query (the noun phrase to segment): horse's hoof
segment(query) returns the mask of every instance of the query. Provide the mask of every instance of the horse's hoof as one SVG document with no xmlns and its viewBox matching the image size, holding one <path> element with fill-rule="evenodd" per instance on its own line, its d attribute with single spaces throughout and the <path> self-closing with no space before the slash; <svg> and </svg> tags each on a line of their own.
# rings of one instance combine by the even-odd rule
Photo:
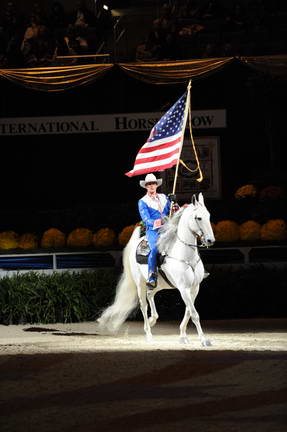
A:
<svg viewBox="0 0 287 432">
<path fill-rule="evenodd" d="M 186 345 L 190 344 L 190 342 L 188 338 L 186 337 L 180 337 L 180 344 Z"/>
<path fill-rule="evenodd" d="M 146 342 L 150 344 L 154 343 L 153 342 L 153 336 L 151 334 L 147 334 L 149 335 L 146 335 Z"/>
<path fill-rule="evenodd" d="M 206 339 L 207 340 L 202 341 L 202 343 L 201 343 L 203 347 L 205 347 L 212 346 L 212 342 L 211 344 L 210 340 Z"/>
</svg>

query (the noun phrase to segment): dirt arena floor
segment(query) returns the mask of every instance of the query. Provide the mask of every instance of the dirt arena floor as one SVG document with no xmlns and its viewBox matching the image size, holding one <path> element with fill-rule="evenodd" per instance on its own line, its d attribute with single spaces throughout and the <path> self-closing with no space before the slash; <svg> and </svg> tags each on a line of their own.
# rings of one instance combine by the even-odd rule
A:
<svg viewBox="0 0 287 432">
<path fill-rule="evenodd" d="M 118 336 L 102 336 L 97 333 L 97 325 L 93 323 L 13 326 L 0 326 L 0 432 L 34 432 L 157 431 L 234 432 L 287 432 L 287 319 L 245 320 L 203 321 L 201 326 L 212 343 L 211 347 L 201 348 L 194 326 L 189 326 L 190 343 L 186 345 L 179 344 L 179 322 L 159 322 L 153 330 L 154 343 L 146 343 L 141 322 L 128 321 Z"/>
</svg>

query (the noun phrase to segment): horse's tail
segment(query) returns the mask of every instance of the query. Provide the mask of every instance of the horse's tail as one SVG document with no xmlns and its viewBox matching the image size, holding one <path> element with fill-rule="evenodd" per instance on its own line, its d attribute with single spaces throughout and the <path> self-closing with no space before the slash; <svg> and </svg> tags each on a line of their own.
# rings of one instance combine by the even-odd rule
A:
<svg viewBox="0 0 287 432">
<path fill-rule="evenodd" d="M 113 304 L 108 307 L 101 315 L 98 319 L 99 326 L 103 331 L 106 329 L 111 332 L 117 332 L 122 324 L 123 324 L 130 314 L 138 305 L 138 297 L 136 285 L 132 275 L 129 258 L 132 251 L 135 250 L 135 246 L 140 237 L 140 227 L 136 227 L 134 230 L 132 235 L 123 252 L 123 272 L 117 285 L 115 298 Z"/>
</svg>

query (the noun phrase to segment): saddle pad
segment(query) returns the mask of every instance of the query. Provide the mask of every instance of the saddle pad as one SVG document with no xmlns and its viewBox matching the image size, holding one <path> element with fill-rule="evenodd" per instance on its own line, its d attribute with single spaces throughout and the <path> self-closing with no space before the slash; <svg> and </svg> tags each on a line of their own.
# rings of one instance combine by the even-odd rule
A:
<svg viewBox="0 0 287 432">
<path fill-rule="evenodd" d="M 145 237 L 144 237 L 139 244 L 136 250 L 136 259 L 137 263 L 142 264 L 147 264 L 148 262 L 148 256 L 150 252 L 150 248 L 147 241 Z"/>
<path fill-rule="evenodd" d="M 150 252 L 150 248 L 146 239 L 146 237 L 144 237 L 140 242 L 136 250 L 136 262 L 139 264 L 148 264 L 148 256 Z M 162 264 L 164 260 L 164 256 L 158 253 L 157 258 L 157 265 L 159 268 Z"/>
</svg>

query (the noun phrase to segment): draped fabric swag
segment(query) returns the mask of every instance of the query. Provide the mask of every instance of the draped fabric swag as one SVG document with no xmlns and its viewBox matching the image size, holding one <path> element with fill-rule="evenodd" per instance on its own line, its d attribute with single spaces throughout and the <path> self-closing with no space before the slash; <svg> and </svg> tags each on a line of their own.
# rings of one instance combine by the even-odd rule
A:
<svg viewBox="0 0 287 432">
<path fill-rule="evenodd" d="M 191 79 L 201 78 L 221 70 L 231 63 L 235 61 L 245 64 L 261 73 L 267 74 L 275 78 L 286 79 L 287 75 L 287 55 L 279 55 L 275 56 L 245 57 L 232 57 L 200 59 L 181 61 L 131 63 L 105 64 L 94 64 L 54 67 L 29 68 L 15 69 L 0 69 L 0 77 L 34 90 L 49 92 L 59 92 L 83 85 L 88 85 L 100 78 L 112 69 L 118 67 L 125 73 L 136 79 L 152 84 L 161 85 L 170 85 L 183 83 L 187 82 Z"/>
<path fill-rule="evenodd" d="M 203 76 L 221 69 L 230 62 L 234 61 L 234 57 L 230 57 L 226 58 L 199 59 L 186 61 L 156 62 L 134 63 L 120 63 L 120 68 L 126 72 L 134 78 L 139 79 L 152 84 L 177 84 L 189 81 L 191 79 Z"/>
<path fill-rule="evenodd" d="M 89 64 L 87 65 L 66 66 L 60 67 L 46 67 L 36 68 L 14 69 L 0 69 L 0 77 L 6 78 L 15 83 L 35 90 L 49 92 L 57 92 L 84 85 L 90 84 L 101 77 L 114 66 L 113 64 L 93 65 Z"/>
</svg>

